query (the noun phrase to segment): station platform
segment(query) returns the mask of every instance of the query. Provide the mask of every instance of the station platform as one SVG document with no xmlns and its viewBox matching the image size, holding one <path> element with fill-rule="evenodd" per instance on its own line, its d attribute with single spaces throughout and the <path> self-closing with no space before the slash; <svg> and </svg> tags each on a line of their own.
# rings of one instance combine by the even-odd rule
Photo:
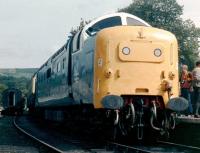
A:
<svg viewBox="0 0 200 153">
<path fill-rule="evenodd" d="M 179 123 L 189 123 L 196 124 L 200 124 L 200 118 L 195 118 L 194 115 L 181 115 L 176 117 L 176 121 Z"/>
</svg>

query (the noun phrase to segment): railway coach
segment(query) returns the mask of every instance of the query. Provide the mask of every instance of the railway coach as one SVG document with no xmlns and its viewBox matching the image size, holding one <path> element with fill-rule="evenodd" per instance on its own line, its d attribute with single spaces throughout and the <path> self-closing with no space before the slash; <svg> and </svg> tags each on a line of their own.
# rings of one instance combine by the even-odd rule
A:
<svg viewBox="0 0 200 153">
<path fill-rule="evenodd" d="M 179 98 L 178 78 L 178 49 L 176 37 L 171 33 L 164 30 L 151 27 L 149 24 L 137 17 L 126 13 L 114 13 L 97 18 L 91 22 L 69 39 L 67 40 L 66 44 L 62 47 L 42 65 L 32 78 L 32 95 L 34 95 L 34 108 L 42 111 L 46 119 L 62 120 L 67 116 L 66 113 L 75 112 L 81 116 L 81 112 L 90 112 L 94 113 L 89 117 L 104 116 L 112 118 L 112 122 L 120 135 L 128 135 L 134 131 L 139 139 L 143 139 L 145 129 L 151 129 L 162 134 L 167 132 L 175 127 L 175 121 L 172 114 L 176 111 L 181 111 L 187 108 L 187 102 L 184 98 Z"/>
<path fill-rule="evenodd" d="M 22 93 L 19 89 L 13 88 L 9 88 L 5 90 L 4 90 L 2 94 L 2 100 L 1 98 L 3 105 L 3 109 L 2 114 L 7 115 L 13 115 L 22 114 L 23 112 L 24 106 L 24 102 L 22 97 Z"/>
</svg>

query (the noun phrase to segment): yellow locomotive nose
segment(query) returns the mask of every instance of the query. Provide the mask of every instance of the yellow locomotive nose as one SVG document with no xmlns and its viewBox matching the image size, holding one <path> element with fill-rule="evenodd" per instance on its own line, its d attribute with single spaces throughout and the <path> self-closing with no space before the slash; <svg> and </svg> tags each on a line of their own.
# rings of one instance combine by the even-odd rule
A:
<svg viewBox="0 0 200 153">
<path fill-rule="evenodd" d="M 162 97 L 165 104 L 169 101 L 170 96 L 178 97 L 178 58 L 177 43 L 176 39 L 174 35 L 166 31 L 150 27 L 124 26 L 114 27 L 105 29 L 101 31 L 97 34 L 96 43 L 94 62 L 94 104 L 95 108 L 102 108 L 102 99 L 109 95 L 114 95 L 119 97 L 123 95 L 129 95 L 158 96 Z M 162 89 L 162 84 L 163 80 L 167 80 L 171 86 L 171 95 L 169 96 L 168 92 Z"/>
</svg>

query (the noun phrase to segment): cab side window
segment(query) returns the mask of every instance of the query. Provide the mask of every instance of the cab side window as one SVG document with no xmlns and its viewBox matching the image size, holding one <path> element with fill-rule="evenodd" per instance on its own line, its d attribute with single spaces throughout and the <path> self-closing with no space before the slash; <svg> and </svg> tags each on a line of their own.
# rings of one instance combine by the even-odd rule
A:
<svg viewBox="0 0 200 153">
<path fill-rule="evenodd" d="M 92 26 L 87 29 L 86 32 L 90 35 L 92 35 L 97 34 L 95 33 L 105 28 L 117 26 L 122 25 L 121 17 L 117 16 L 113 17 L 107 18 L 96 23 Z"/>
<path fill-rule="evenodd" d="M 80 48 L 80 40 L 81 32 L 83 31 L 78 31 L 80 32 L 77 32 L 73 38 L 72 42 L 73 40 L 72 44 L 73 50 L 72 48 L 73 52 L 74 52 L 78 51 Z"/>
<path fill-rule="evenodd" d="M 147 26 L 145 24 L 133 18 L 128 17 L 126 19 L 127 21 L 127 25 L 132 26 Z"/>
</svg>

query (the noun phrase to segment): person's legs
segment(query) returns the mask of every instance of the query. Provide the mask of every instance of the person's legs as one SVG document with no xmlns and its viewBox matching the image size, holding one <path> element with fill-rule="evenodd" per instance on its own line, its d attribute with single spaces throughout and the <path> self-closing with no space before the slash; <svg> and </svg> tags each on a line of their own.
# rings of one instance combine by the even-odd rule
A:
<svg viewBox="0 0 200 153">
<path fill-rule="evenodd" d="M 181 88 L 181 96 L 185 98 L 186 100 L 188 98 L 187 89 L 185 88 Z"/>
<path fill-rule="evenodd" d="M 199 115 L 199 111 L 200 105 L 199 103 L 196 103 L 196 108 L 195 115 L 199 116 L 197 115 Z"/>
<path fill-rule="evenodd" d="M 198 116 L 199 115 L 200 101 L 200 88 L 196 87 L 194 89 L 195 103 L 196 107 L 195 111 L 195 115 Z"/>
<path fill-rule="evenodd" d="M 194 106 L 194 116 L 196 113 L 196 109 L 197 105 L 196 107 L 197 99 L 197 89 L 198 88 L 194 87 L 193 94 L 194 98 L 193 96 L 193 100 L 194 104 L 193 102 Z"/>
<path fill-rule="evenodd" d="M 181 88 L 181 96 L 188 100 L 189 107 L 188 108 L 187 114 L 192 114 L 193 112 L 193 108 L 191 103 L 191 99 L 189 89 L 185 88 Z"/>
<path fill-rule="evenodd" d="M 192 91 L 193 92 L 190 92 L 191 103 L 193 110 L 193 114 L 194 112 L 195 107 L 194 103 L 195 105 L 194 100 L 194 91 Z"/>
<path fill-rule="evenodd" d="M 193 109 L 191 99 L 191 95 L 189 91 L 188 92 L 188 97 L 189 109 L 188 107 L 189 114 L 193 114 Z"/>
</svg>

